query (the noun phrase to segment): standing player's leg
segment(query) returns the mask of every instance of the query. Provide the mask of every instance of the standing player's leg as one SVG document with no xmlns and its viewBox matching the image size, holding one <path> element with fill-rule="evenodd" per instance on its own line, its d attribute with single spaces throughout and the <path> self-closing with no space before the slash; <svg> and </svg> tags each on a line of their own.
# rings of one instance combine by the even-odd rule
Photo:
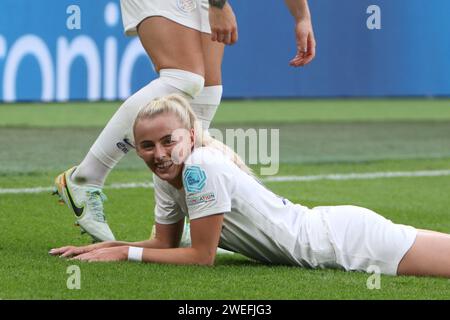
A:
<svg viewBox="0 0 450 320">
<path fill-rule="evenodd" d="M 181 25 L 163 17 L 156 16 L 148 18 L 141 22 L 138 28 L 139 37 L 160 76 L 125 101 L 112 118 L 99 136 L 83 161 L 77 168 L 73 168 L 58 176 L 55 183 L 58 193 L 64 202 L 74 211 L 79 225 L 96 240 L 103 241 L 115 239 L 104 217 L 102 202 L 104 198 L 101 189 L 106 178 L 110 171 L 123 157 L 133 145 L 132 124 L 140 108 L 155 98 L 173 93 L 179 93 L 194 99 L 202 90 L 204 85 L 204 69 L 201 32 Z"/>
<path fill-rule="evenodd" d="M 191 101 L 191 106 L 202 124 L 203 129 L 207 130 L 208 129 L 221 101 L 223 88 L 222 87 L 222 64 L 224 52 L 224 44 L 217 42 L 211 40 L 211 35 L 207 33 L 201 33 L 202 52 L 205 70 L 205 86 L 198 96 Z"/>
</svg>

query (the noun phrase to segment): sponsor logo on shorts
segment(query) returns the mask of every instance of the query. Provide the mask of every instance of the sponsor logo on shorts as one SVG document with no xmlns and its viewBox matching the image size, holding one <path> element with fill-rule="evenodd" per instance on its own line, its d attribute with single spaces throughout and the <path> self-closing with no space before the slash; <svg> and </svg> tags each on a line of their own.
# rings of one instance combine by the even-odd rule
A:
<svg viewBox="0 0 450 320">
<path fill-rule="evenodd" d="M 215 194 L 212 192 L 208 193 L 205 193 L 197 196 L 187 197 L 187 205 L 189 206 L 193 206 L 198 205 L 203 203 L 207 203 L 215 200 Z"/>
<path fill-rule="evenodd" d="M 206 179 L 207 179 L 205 171 L 198 166 L 188 166 L 185 170 L 183 176 L 183 178 L 184 186 L 187 192 L 195 193 L 197 192 L 201 192 L 203 189 L 206 183 Z"/>
<path fill-rule="evenodd" d="M 195 10 L 197 6 L 195 0 L 177 0 L 177 5 L 180 10 L 186 13 L 189 13 Z"/>
</svg>

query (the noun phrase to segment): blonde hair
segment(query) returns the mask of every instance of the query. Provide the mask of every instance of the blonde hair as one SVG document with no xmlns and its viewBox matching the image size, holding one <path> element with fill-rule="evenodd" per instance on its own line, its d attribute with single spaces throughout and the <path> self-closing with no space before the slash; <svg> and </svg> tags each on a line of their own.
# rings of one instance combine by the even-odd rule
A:
<svg viewBox="0 0 450 320">
<path fill-rule="evenodd" d="M 140 110 L 135 120 L 133 127 L 133 132 L 134 134 L 137 123 L 141 120 L 154 118 L 158 115 L 166 113 L 174 114 L 181 122 L 185 129 L 189 130 L 194 129 L 195 135 L 195 147 L 210 147 L 221 152 L 226 157 L 232 161 L 243 171 L 253 177 L 254 177 L 254 173 L 252 171 L 244 162 L 237 153 L 220 141 L 211 137 L 207 131 L 202 130 L 200 121 L 198 120 L 189 103 L 184 97 L 178 94 L 173 94 L 152 100 L 151 102 Z"/>
</svg>

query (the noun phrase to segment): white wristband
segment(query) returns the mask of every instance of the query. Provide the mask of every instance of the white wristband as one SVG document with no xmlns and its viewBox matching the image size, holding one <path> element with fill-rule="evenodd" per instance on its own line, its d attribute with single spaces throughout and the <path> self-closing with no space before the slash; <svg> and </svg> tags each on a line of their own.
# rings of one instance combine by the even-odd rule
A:
<svg viewBox="0 0 450 320">
<path fill-rule="evenodd" d="M 142 261 L 143 249 L 144 248 L 130 246 L 128 252 L 128 261 L 135 261 L 140 262 Z"/>
</svg>

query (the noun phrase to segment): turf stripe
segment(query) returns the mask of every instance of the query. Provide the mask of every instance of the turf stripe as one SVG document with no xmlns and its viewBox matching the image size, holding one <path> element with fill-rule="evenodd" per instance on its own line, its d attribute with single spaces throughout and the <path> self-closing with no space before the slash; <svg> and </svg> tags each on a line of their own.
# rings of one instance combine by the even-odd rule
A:
<svg viewBox="0 0 450 320">
<path fill-rule="evenodd" d="M 262 178 L 262 182 L 296 182 L 301 181 L 305 182 L 309 181 L 328 180 L 353 180 L 376 179 L 396 178 L 403 177 L 427 177 L 450 176 L 450 170 L 427 170 L 425 171 L 415 171 L 393 172 L 380 172 L 358 173 L 334 174 L 318 175 L 296 176 L 277 176 Z M 53 192 L 53 187 L 35 187 L 33 188 L 0 188 L 0 194 L 29 194 L 49 192 Z M 105 186 L 105 189 L 123 189 L 146 188 L 152 188 L 154 187 L 153 183 L 118 183 Z"/>
</svg>

